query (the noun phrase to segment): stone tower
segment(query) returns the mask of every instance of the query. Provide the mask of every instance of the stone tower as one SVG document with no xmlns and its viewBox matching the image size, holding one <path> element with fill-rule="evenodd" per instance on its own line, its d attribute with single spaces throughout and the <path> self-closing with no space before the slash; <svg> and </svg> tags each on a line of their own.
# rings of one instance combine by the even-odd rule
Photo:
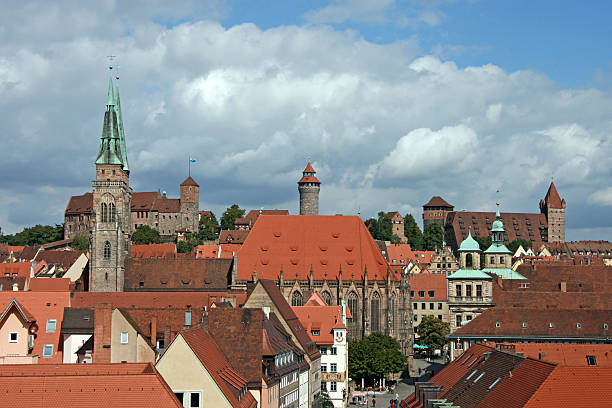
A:
<svg viewBox="0 0 612 408">
<path fill-rule="evenodd" d="M 429 202 L 423 205 L 423 228 L 425 228 L 428 224 L 433 223 L 438 223 L 442 228 L 444 230 L 446 223 L 447 214 L 454 210 L 454 206 L 445 201 L 444 199 L 439 196 L 433 196 L 429 201 Z"/>
<path fill-rule="evenodd" d="M 544 200 L 540 200 L 540 211 L 546 216 L 548 227 L 548 242 L 565 242 L 565 211 L 566 203 L 564 199 L 561 199 L 553 182 L 550 185 Z"/>
<path fill-rule="evenodd" d="M 199 225 L 198 215 L 199 205 L 199 186 L 193 178 L 189 176 L 187 179 L 180 184 L 180 206 L 182 219 L 182 227 L 189 232 L 197 232 Z"/>
<path fill-rule="evenodd" d="M 298 182 L 298 189 L 300 197 L 300 215 L 318 215 L 319 203 L 320 182 L 315 175 L 316 173 L 310 162 L 309 162 L 303 172 L 303 177 Z"/>
<path fill-rule="evenodd" d="M 96 162 L 96 179 L 92 183 L 93 201 L 90 243 L 91 256 L 90 265 L 90 290 L 114 292 L 123 290 L 124 266 L 125 258 L 129 256 L 130 250 L 130 216 L 132 191 L 129 185 L 129 171 L 118 89 L 114 88 L 112 76 L 109 80 L 109 86 L 100 147 Z"/>
</svg>

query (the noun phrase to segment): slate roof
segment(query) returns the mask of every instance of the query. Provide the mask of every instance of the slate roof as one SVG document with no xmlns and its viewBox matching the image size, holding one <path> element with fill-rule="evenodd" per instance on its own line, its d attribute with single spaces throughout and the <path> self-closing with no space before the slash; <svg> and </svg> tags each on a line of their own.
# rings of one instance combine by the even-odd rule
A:
<svg viewBox="0 0 612 408">
<path fill-rule="evenodd" d="M 93 309 L 87 308 L 76 308 L 64 307 L 64 316 L 61 325 L 61 334 L 93 334 L 94 326 L 94 313 Z"/>
<path fill-rule="evenodd" d="M 232 407 L 241 408 L 248 408 L 257 406 L 257 403 L 251 393 L 245 390 L 247 383 L 246 379 L 233 369 L 225 356 L 218 346 L 208 333 L 200 328 L 181 331 L 179 335 L 183 337 L 200 362 L 202 363 Z"/>
<path fill-rule="evenodd" d="M 8 391 L 0 393 L 0 405 L 6 407 L 60 408 L 105 407 L 129 407 L 146 406 L 150 408 L 182 407 L 171 390 L 159 374 L 150 364 L 134 363 L 122 364 L 66 364 L 0 365 L 0 388 Z"/>
<path fill-rule="evenodd" d="M 423 205 L 424 209 L 427 207 L 447 207 L 451 209 L 451 211 L 454 207 L 454 206 L 450 204 L 442 198 L 439 196 L 433 196 L 427 203 Z"/>
<path fill-rule="evenodd" d="M 361 219 L 356 216 L 265 216 L 260 217 L 249 234 L 247 239 L 238 253 L 238 280 L 251 280 L 256 269 L 258 278 L 279 279 L 282 267 L 285 280 L 308 280 L 312 268 L 315 280 L 336 280 L 341 266 L 344 280 L 362 280 L 367 267 L 369 281 L 386 280 L 387 276 L 388 263 L 384 257 Z M 400 280 L 399 274 L 393 274 L 391 279 Z"/>
<path fill-rule="evenodd" d="M 200 290 L 204 291 L 217 290 L 223 291 L 227 290 L 230 279 L 232 266 L 232 259 L 153 259 L 148 258 L 140 259 L 128 258 L 125 262 L 124 291 L 131 291 L 153 290 L 162 291 L 189 291 Z"/>
</svg>

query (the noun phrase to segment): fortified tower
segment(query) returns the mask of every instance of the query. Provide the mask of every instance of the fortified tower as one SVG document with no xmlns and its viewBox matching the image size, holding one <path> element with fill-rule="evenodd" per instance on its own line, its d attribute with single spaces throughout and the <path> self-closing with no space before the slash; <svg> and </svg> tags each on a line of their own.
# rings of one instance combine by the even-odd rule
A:
<svg viewBox="0 0 612 408">
<path fill-rule="evenodd" d="M 544 200 L 540 200 L 540 211 L 546 216 L 548 227 L 548 231 L 547 242 L 565 242 L 565 211 L 566 203 L 564 199 L 561 199 L 553 182 L 550 185 Z"/>
<path fill-rule="evenodd" d="M 182 227 L 189 232 L 198 232 L 199 222 L 197 215 L 199 206 L 199 186 L 195 180 L 190 176 L 180 184 L 180 207 L 182 219 Z"/>
<path fill-rule="evenodd" d="M 315 175 L 316 173 L 310 162 L 309 162 L 303 172 L 303 177 L 298 182 L 298 189 L 300 197 L 300 215 L 318 215 L 319 205 L 319 200 L 320 182 Z"/>
<path fill-rule="evenodd" d="M 110 77 L 100 147 L 96 162 L 96 180 L 92 182 L 93 201 L 92 214 L 92 225 L 90 239 L 91 260 L 90 267 L 90 291 L 123 291 L 124 266 L 125 258 L 129 256 L 130 250 L 130 237 L 131 229 L 130 216 L 132 191 L 129 185 L 129 168 L 122 121 L 118 86 L 116 89 Z"/>
</svg>

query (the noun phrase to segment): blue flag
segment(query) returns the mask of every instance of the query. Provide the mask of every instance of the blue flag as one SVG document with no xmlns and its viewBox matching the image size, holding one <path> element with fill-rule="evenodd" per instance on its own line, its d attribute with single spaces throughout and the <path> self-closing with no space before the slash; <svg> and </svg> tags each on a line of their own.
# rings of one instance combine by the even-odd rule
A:
<svg viewBox="0 0 612 408">
<path fill-rule="evenodd" d="M 189 160 L 190 163 L 195 163 L 196 161 L 196 159 L 190 157 Z"/>
</svg>

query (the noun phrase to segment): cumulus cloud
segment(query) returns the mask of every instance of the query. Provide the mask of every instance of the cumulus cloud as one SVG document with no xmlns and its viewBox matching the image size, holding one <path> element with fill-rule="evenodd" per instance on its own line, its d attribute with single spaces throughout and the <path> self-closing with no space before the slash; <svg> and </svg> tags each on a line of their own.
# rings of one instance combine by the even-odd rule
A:
<svg viewBox="0 0 612 408">
<path fill-rule="evenodd" d="M 606 206 L 612 206 L 612 187 L 606 187 L 608 188 L 603 188 L 595 192 L 589 196 L 589 202 L 599 205 Z"/>
<path fill-rule="evenodd" d="M 94 20 L 70 34 L 64 25 L 43 41 L 36 32 L 23 39 L 14 23 L 0 16 L 11 40 L 0 44 L 0 108 L 4 114 L 0 127 L 4 155 L 0 165 L 0 191 L 18 201 L 4 201 L 0 207 L 0 221 L 4 231 L 38 223 L 60 222 L 69 195 L 89 191 L 101 129 L 107 82 L 105 55 L 116 54 L 121 66 L 121 95 L 133 189 L 139 191 L 166 190 L 170 196 L 178 195 L 178 185 L 186 176 L 188 155 L 199 158 L 190 171 L 201 186 L 201 207 L 220 212 L 235 201 L 246 208 L 274 207 L 297 212 L 297 182 L 307 160 L 312 160 L 322 182 L 320 212 L 374 215 L 381 209 L 416 213 L 432 195 L 441 195 L 459 209 L 490 210 L 496 201 L 495 190 L 502 190 L 504 210 L 535 211 L 553 175 L 560 194 L 568 201 L 568 229 L 592 223 L 596 218 L 589 206 L 603 199 L 587 199 L 593 192 L 608 188 L 612 164 L 612 97 L 611 92 L 588 88 L 563 89 L 543 75 L 528 71 L 507 72 L 493 64 L 465 67 L 433 55 L 421 56 L 416 38 L 385 44 L 373 44 L 352 31 L 338 31 L 324 25 L 284 26 L 264 29 L 249 23 L 227 27 L 213 20 L 222 12 L 209 9 L 191 17 L 180 8 L 169 23 L 157 21 L 161 7 L 127 21 L 116 18 L 121 3 L 100 3 Z M 45 16 L 46 3 L 32 16 L 20 8 L 26 27 L 42 19 L 51 27 L 60 14 Z M 73 3 L 74 13 L 88 13 Z"/>
</svg>

